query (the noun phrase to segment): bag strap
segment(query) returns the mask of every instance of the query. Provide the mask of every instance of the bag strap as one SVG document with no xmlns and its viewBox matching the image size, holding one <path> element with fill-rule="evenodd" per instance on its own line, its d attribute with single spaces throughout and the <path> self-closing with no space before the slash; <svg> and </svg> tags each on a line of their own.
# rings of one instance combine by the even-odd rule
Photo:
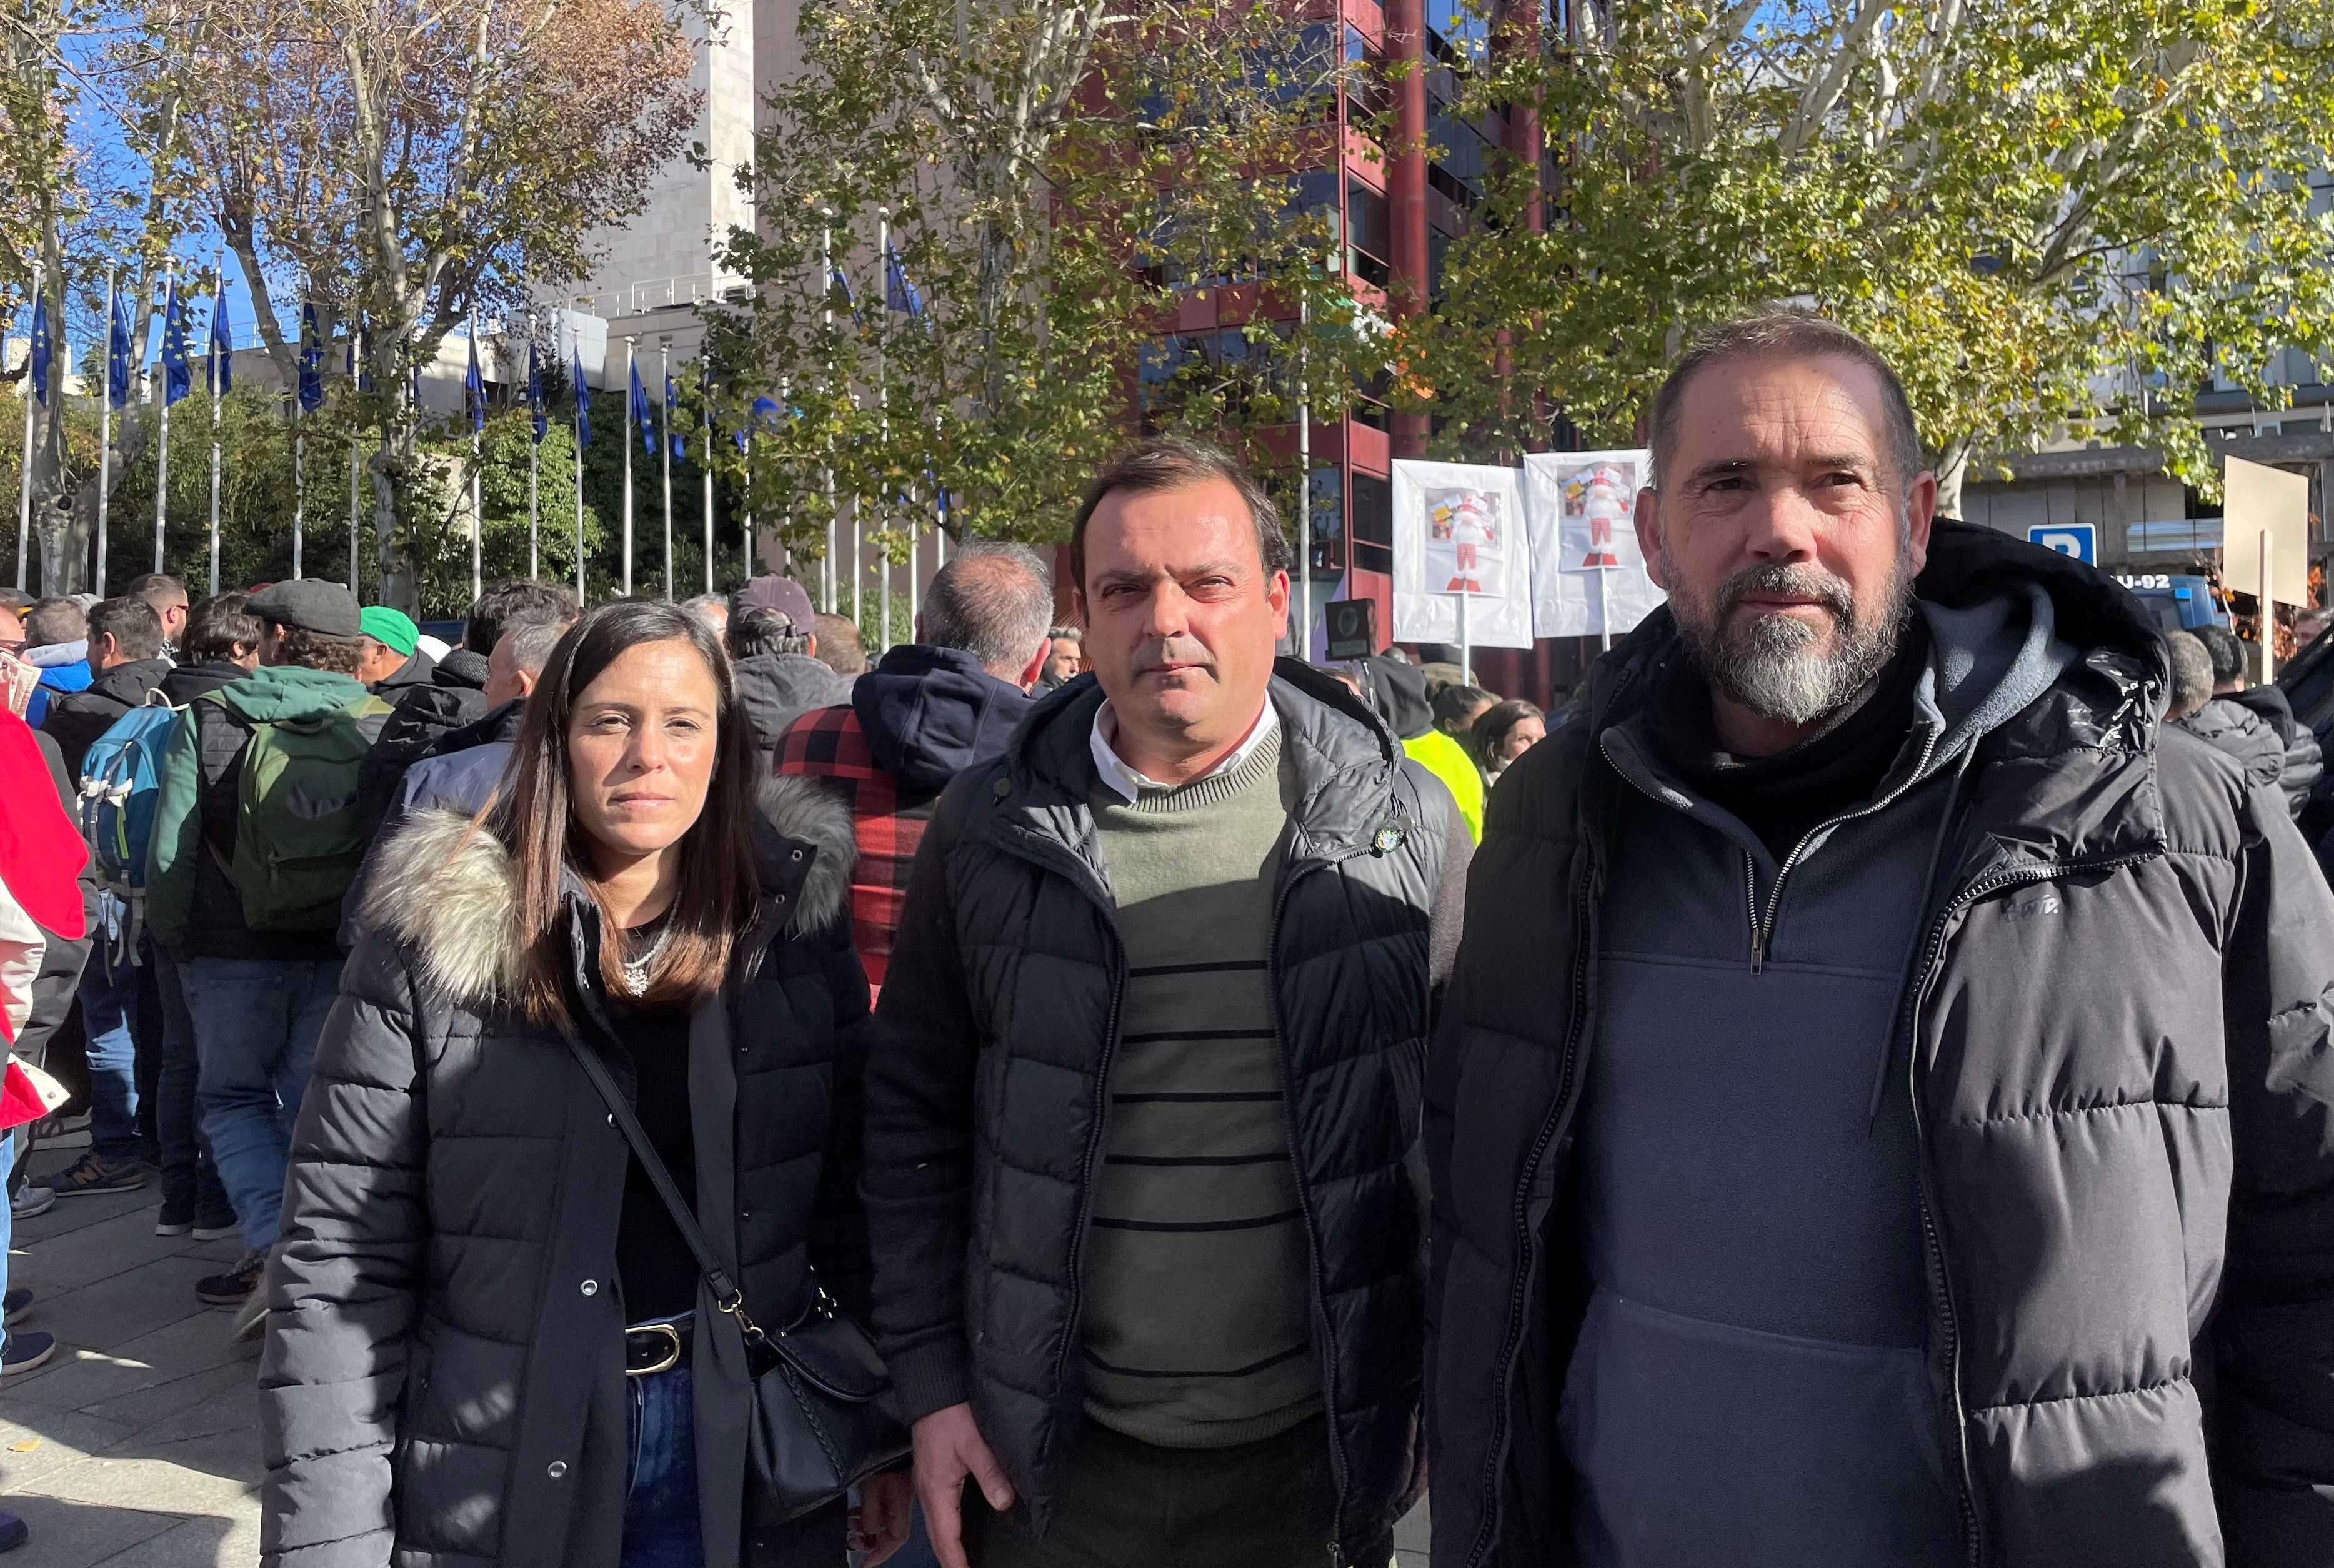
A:
<svg viewBox="0 0 2334 1568">
<path fill-rule="evenodd" d="M 600 1096 L 675 1224 L 715 1296 L 717 1309 L 732 1317 L 749 1343 L 764 1342 L 764 1332 L 746 1313 L 741 1293 L 716 1255 L 691 1209 L 648 1138 L 633 1110 L 601 1058 L 570 1028 L 562 1033 L 571 1053 Z"/>
</svg>

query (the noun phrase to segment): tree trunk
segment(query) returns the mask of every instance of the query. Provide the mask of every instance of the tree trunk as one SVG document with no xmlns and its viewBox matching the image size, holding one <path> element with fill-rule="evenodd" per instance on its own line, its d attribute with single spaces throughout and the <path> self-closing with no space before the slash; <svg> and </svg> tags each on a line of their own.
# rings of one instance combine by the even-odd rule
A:
<svg viewBox="0 0 2334 1568">
<path fill-rule="evenodd" d="M 1937 483 L 1936 516 L 1957 519 L 1963 518 L 1963 491 L 1973 442 L 1972 438 L 1963 437 L 1951 441 L 1938 456 L 1934 469 Z"/>
</svg>

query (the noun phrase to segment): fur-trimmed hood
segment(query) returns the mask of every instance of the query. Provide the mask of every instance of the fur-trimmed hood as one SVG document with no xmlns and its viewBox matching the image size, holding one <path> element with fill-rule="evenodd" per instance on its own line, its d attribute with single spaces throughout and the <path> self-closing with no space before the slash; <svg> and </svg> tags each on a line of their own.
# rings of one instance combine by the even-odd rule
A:
<svg viewBox="0 0 2334 1568">
<path fill-rule="evenodd" d="M 428 809 L 413 812 L 377 851 L 377 869 L 363 904 L 362 926 L 386 931 L 406 950 L 426 988 L 459 1005 L 478 1005 L 515 996 L 525 967 L 525 950 L 516 940 L 517 864 L 499 838 L 462 813 Z M 843 912 L 857 851 L 849 809 L 812 779 L 782 775 L 765 781 L 757 796 L 757 851 L 763 899 L 792 910 L 783 928 L 790 938 L 822 930 Z"/>
</svg>

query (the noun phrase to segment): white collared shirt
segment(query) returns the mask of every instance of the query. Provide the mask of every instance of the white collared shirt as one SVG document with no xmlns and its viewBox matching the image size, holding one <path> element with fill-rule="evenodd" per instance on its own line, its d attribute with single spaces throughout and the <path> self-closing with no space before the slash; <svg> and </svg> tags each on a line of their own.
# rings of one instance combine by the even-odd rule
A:
<svg viewBox="0 0 2334 1568">
<path fill-rule="evenodd" d="M 1116 726 L 1113 706 L 1106 700 L 1097 711 L 1090 736 L 1090 748 L 1100 782 L 1131 803 L 1137 802 L 1142 790 L 1160 791 L 1176 787 L 1150 778 L 1131 768 L 1114 751 L 1110 738 Z M 1222 761 L 1200 778 L 1213 777 L 1236 768 L 1250 757 L 1263 742 L 1276 732 L 1279 721 L 1268 695 L 1245 738 Z M 1185 783 L 1201 782 L 1197 777 Z"/>
</svg>

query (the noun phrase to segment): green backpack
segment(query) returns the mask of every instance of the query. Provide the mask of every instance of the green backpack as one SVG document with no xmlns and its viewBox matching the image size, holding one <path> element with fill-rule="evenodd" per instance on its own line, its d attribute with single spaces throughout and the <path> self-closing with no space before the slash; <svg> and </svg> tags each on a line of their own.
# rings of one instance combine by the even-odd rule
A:
<svg viewBox="0 0 2334 1568">
<path fill-rule="evenodd" d="M 368 844 L 358 799 L 360 769 L 380 725 L 363 723 L 391 711 L 389 705 L 369 695 L 363 700 L 313 720 L 255 724 L 244 755 L 239 786 L 236 838 L 228 874 L 237 889 L 247 926 L 261 931 L 323 931 L 336 928 L 343 894 L 361 866 Z"/>
</svg>

